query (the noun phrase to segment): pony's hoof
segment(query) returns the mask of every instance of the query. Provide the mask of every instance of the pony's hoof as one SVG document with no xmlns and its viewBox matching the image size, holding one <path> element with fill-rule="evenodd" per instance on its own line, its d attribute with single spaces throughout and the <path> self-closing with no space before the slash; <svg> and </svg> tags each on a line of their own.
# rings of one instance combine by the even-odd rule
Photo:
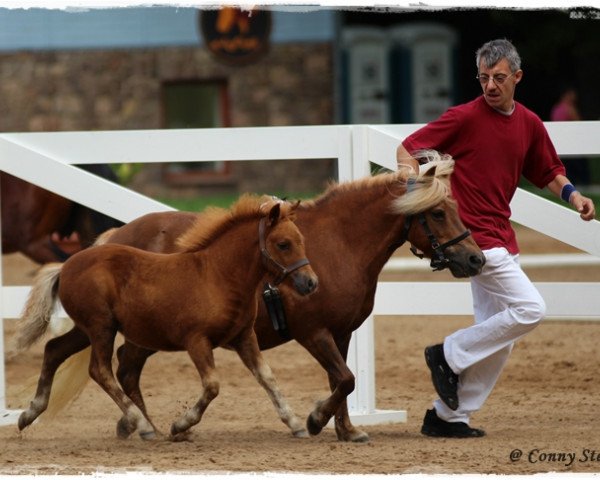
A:
<svg viewBox="0 0 600 480">
<path fill-rule="evenodd" d="M 127 418 L 128 417 L 123 416 L 117 423 L 117 434 L 118 438 L 123 439 L 127 439 L 136 429 L 136 425 Z M 141 431 L 140 434 L 141 436 Z"/>
<path fill-rule="evenodd" d="M 309 438 L 310 436 L 307 430 L 303 428 L 302 429 L 294 431 L 292 433 L 295 438 Z"/>
<path fill-rule="evenodd" d="M 310 435 L 317 435 L 321 432 L 323 427 L 318 424 L 314 417 L 314 413 L 311 413 L 307 419 L 306 425 L 308 431 Z"/>
</svg>

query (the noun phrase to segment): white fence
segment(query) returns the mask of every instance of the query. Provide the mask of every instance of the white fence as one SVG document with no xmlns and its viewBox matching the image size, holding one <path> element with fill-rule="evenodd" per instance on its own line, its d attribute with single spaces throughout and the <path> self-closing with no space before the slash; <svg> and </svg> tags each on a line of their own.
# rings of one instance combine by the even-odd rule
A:
<svg viewBox="0 0 600 480">
<path fill-rule="evenodd" d="M 0 134 L 0 170 L 4 171 L 125 222 L 152 211 L 169 210 L 167 206 L 76 168 L 69 164 L 183 162 L 337 158 L 339 181 L 355 179 L 369 174 L 369 161 L 395 170 L 395 149 L 399 142 L 420 125 L 267 127 L 255 128 L 122 131 Z M 468 281 L 435 283 L 439 301 L 434 303 L 429 300 L 430 285 L 426 283 L 385 282 L 379 284 L 373 315 L 460 315 L 473 313 Z M 576 247 L 596 257 L 600 257 L 600 222 L 581 222 L 576 212 L 520 190 L 511 204 L 515 221 Z M 350 411 L 356 424 L 365 424 L 386 421 L 403 421 L 407 417 L 404 411 L 380 411 L 375 408 L 375 373 L 373 339 L 373 322 L 371 316 L 354 335 L 348 362 L 357 376 L 357 389 L 349 398 Z M 578 317 L 591 318 L 600 316 L 600 283 L 540 283 L 539 287 L 548 304 L 548 315 L 554 317 Z M 552 138 L 560 155 L 600 155 L 600 122 L 547 123 Z M 30 287 L 8 287 L 1 284 L 0 289 L 0 333 L 3 318 L 18 318 Z M 14 423 L 18 412 L 6 409 L 4 357 L 4 342 L 0 340 L 0 424 Z"/>
</svg>

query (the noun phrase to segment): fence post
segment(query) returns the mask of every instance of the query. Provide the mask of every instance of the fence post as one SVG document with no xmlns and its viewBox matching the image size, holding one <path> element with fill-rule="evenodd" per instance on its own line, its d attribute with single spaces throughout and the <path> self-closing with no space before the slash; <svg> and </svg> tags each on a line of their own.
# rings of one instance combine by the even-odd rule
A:
<svg viewBox="0 0 600 480">
<path fill-rule="evenodd" d="M 349 413 L 354 423 L 358 425 L 369 425 L 392 422 L 405 422 L 407 417 L 406 410 L 377 410 L 376 405 L 374 325 L 373 315 L 369 315 L 360 328 L 353 333 L 349 348 L 347 363 L 349 367 L 353 372 L 356 378 L 355 389 L 347 398 Z M 370 175 L 370 167 L 368 151 L 368 126 L 353 126 L 352 131 L 352 179 L 356 179 Z"/>
</svg>

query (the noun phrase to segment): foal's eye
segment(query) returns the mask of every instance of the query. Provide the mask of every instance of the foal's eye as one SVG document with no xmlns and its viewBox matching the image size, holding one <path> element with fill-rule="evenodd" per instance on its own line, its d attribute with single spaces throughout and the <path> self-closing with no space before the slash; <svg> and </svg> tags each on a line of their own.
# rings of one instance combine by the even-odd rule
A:
<svg viewBox="0 0 600 480">
<path fill-rule="evenodd" d="M 277 248 L 281 251 L 286 251 L 290 249 L 290 243 L 287 241 L 277 242 Z"/>
</svg>

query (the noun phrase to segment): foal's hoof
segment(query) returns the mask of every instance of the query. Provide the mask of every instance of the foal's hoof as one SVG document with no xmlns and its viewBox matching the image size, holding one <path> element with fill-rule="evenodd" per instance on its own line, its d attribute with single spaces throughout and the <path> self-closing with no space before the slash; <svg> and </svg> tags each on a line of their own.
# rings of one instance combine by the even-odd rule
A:
<svg viewBox="0 0 600 480">
<path fill-rule="evenodd" d="M 152 430 L 148 431 L 140 431 L 139 434 L 140 438 L 145 441 L 154 440 L 157 438 L 156 432 Z"/>
<path fill-rule="evenodd" d="M 19 431 L 21 431 L 32 423 L 32 422 L 29 418 L 28 411 L 25 411 L 20 414 L 18 421 L 18 427 Z"/>
<path fill-rule="evenodd" d="M 321 432 L 323 427 L 315 420 L 314 412 L 309 415 L 309 416 L 306 423 L 307 429 L 311 436 L 312 435 L 317 435 Z"/>
<path fill-rule="evenodd" d="M 307 430 L 303 428 L 292 432 L 293 436 L 296 438 L 309 438 L 310 436 Z"/>
<path fill-rule="evenodd" d="M 118 438 L 122 439 L 126 439 L 135 431 L 137 427 L 135 423 L 131 422 L 129 418 L 123 415 L 117 424 L 117 434 Z"/>
</svg>

